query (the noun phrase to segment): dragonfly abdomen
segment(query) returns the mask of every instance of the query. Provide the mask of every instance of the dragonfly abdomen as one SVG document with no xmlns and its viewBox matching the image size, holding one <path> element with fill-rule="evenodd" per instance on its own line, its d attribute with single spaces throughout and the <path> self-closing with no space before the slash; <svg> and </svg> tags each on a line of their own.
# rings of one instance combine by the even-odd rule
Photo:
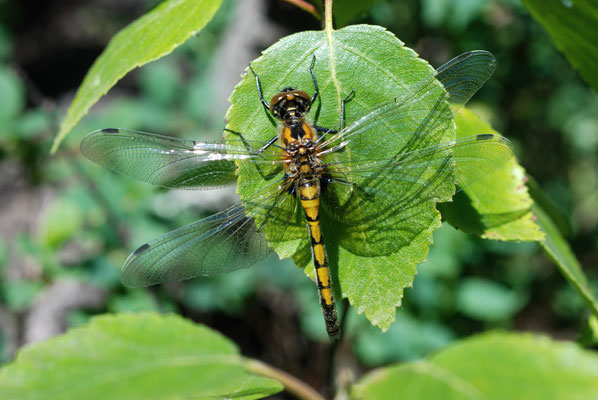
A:
<svg viewBox="0 0 598 400">
<path fill-rule="evenodd" d="M 316 278 L 321 306 L 323 311 L 327 331 L 330 338 L 338 338 L 340 334 L 340 329 L 337 317 L 334 297 L 331 285 L 331 281 L 321 229 L 319 212 L 320 208 L 320 184 L 318 179 L 306 179 L 300 181 L 298 185 L 298 191 L 302 207 L 303 207 L 311 240 L 312 253 L 316 272 Z"/>
</svg>

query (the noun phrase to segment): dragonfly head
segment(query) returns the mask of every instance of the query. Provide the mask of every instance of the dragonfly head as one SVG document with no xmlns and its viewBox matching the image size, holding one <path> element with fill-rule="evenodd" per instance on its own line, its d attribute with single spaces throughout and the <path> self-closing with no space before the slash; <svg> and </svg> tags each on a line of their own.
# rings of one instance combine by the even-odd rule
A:
<svg viewBox="0 0 598 400">
<path fill-rule="evenodd" d="M 279 119 L 284 120 L 294 117 L 300 118 L 310 110 L 311 104 L 311 100 L 306 92 L 288 87 L 279 92 L 279 93 L 272 97 L 270 104 L 270 110 L 273 116 Z"/>
</svg>

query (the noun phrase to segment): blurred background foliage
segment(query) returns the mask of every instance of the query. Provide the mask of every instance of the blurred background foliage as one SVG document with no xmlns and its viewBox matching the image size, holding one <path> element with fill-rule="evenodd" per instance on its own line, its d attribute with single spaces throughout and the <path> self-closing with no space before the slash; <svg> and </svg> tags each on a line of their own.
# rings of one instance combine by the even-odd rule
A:
<svg viewBox="0 0 598 400">
<path fill-rule="evenodd" d="M 174 283 L 146 289 L 130 289 L 121 285 L 119 270 L 129 252 L 142 243 L 235 202 L 234 189 L 203 192 L 167 191 L 108 172 L 83 158 L 78 151 L 82 135 L 99 128 L 120 127 L 196 139 L 216 139 L 221 136 L 228 97 L 247 64 L 276 39 L 296 31 L 320 28 L 317 19 L 281 0 L 226 1 L 208 27 L 169 56 L 128 74 L 74 130 L 55 157 L 48 154 L 58 123 L 88 68 L 115 33 L 156 4 L 156 0 L 50 0 L 40 3 L 29 0 L 0 0 L 0 248 L 0 363 L 10 360 L 19 346 L 51 336 L 101 313 L 138 311 L 175 312 L 212 327 L 234 340 L 245 355 L 254 356 L 309 380 L 317 380 L 327 341 L 314 284 L 288 260 L 280 261 L 273 255 L 251 268 L 226 275 Z M 514 142 L 520 162 L 571 221 L 569 240 L 594 289 L 598 288 L 598 96 L 580 77 L 518 0 L 337 0 L 336 27 L 359 22 L 383 25 L 436 67 L 461 52 L 478 48 L 493 52 L 499 63 L 495 74 L 470 103 L 469 108 Z M 348 351 L 353 351 L 363 366 L 370 367 L 393 361 L 418 359 L 464 336 L 491 329 L 543 332 L 557 338 L 578 340 L 588 316 L 583 302 L 535 243 L 504 243 L 471 237 L 446 225 L 436 232 L 427 263 L 421 265 L 413 287 L 406 294 L 395 324 L 384 334 L 350 308 L 347 314 Z"/>
</svg>

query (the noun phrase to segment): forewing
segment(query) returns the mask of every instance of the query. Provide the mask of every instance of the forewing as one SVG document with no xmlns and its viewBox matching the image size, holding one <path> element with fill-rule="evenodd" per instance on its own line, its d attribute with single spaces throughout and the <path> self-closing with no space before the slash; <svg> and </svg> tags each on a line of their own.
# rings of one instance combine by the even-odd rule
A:
<svg viewBox="0 0 598 400">
<path fill-rule="evenodd" d="M 276 165 L 280 166 L 283 162 L 277 149 L 273 147 L 261 153 L 256 150 L 262 144 L 250 143 L 244 146 L 215 142 L 202 142 L 187 140 L 144 132 L 120 129 L 102 129 L 91 133 L 81 141 L 81 152 L 91 160 L 108 169 L 139 180 L 163 187 L 190 189 L 209 189 L 234 184 L 236 180 L 234 160 L 250 160 L 258 164 Z"/>
<path fill-rule="evenodd" d="M 468 101 L 486 81 L 495 69 L 496 61 L 493 55 L 488 52 L 479 50 L 465 53 L 456 57 L 438 68 L 436 74 L 427 76 L 398 95 L 375 107 L 371 111 L 360 117 L 347 123 L 345 128 L 338 133 L 327 138 L 322 137 L 320 146 L 323 150 L 322 154 L 332 153 L 347 146 L 360 147 L 369 140 L 362 138 L 362 134 L 373 135 L 380 129 L 387 135 L 391 133 L 397 135 L 392 137 L 393 141 L 404 139 L 404 145 L 401 149 L 410 150 L 414 148 L 423 147 L 427 144 L 426 137 L 431 137 L 428 132 L 441 127 L 450 121 L 450 117 Z M 422 112 L 426 115 L 425 120 L 431 126 L 425 127 L 418 125 L 418 129 L 414 131 L 412 123 L 422 118 Z M 445 92 L 438 91 L 438 81 L 443 85 Z M 445 100 L 450 106 L 450 111 L 441 105 Z M 429 103 L 438 104 L 430 112 Z M 368 151 L 366 156 L 370 155 Z"/>
<path fill-rule="evenodd" d="M 286 226 L 295 213 L 296 207 L 295 198 L 287 193 L 289 182 L 283 180 L 270 185 L 253 197 L 226 210 L 178 229 L 140 247 L 127 258 L 122 271 L 122 281 L 126 286 L 142 287 L 170 281 L 188 279 L 202 275 L 206 276 L 224 273 L 247 267 L 264 258 L 271 251 L 262 233 L 262 226 L 257 227 L 253 218 L 257 215 L 264 215 L 262 223 L 274 223 L 280 225 L 279 234 L 284 236 Z"/>
<path fill-rule="evenodd" d="M 464 106 L 477 91 L 488 79 L 494 71 L 496 67 L 496 59 L 492 54 L 486 51 L 477 50 L 465 53 L 458 56 L 449 61 L 437 69 L 436 78 L 442 83 L 449 95 L 448 100 L 454 112 Z"/>
</svg>

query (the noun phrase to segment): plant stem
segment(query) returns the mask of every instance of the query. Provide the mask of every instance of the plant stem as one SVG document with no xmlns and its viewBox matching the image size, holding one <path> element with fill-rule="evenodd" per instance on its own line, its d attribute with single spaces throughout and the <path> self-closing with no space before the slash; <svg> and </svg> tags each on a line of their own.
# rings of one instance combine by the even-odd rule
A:
<svg viewBox="0 0 598 400">
<path fill-rule="evenodd" d="M 309 13 L 313 16 L 319 20 L 321 20 L 321 16 L 318 11 L 316 7 L 312 4 L 305 0 L 282 0 L 284 1 L 294 5 L 300 8 Z"/>
<path fill-rule="evenodd" d="M 325 28 L 326 32 L 332 32 L 333 28 L 332 10 L 332 6 L 333 0 L 325 0 L 324 6 L 325 22 Z"/>
<path fill-rule="evenodd" d="M 311 400 L 325 400 L 324 397 L 304 382 L 289 374 L 259 361 L 251 359 L 244 359 L 244 366 L 250 371 L 257 374 L 274 379 L 282 383 L 287 391 L 300 399 Z"/>
</svg>

